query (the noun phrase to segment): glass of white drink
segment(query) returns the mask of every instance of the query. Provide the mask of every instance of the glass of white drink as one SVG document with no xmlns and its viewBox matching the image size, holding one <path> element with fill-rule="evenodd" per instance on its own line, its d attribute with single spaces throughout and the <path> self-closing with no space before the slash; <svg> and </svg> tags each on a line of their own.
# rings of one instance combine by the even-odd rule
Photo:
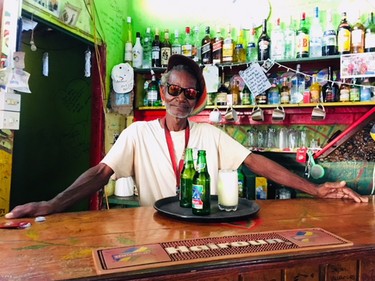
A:
<svg viewBox="0 0 375 281">
<path fill-rule="evenodd" d="M 220 210 L 231 211 L 237 211 L 239 197 L 238 196 L 238 178 L 236 170 L 219 170 L 218 179 L 218 206 Z"/>
</svg>

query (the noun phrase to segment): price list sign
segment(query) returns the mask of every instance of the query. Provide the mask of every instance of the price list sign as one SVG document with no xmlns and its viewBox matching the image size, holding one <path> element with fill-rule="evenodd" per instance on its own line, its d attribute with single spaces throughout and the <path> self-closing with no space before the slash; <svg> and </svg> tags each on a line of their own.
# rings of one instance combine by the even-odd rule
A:
<svg viewBox="0 0 375 281">
<path fill-rule="evenodd" d="M 249 67 L 243 71 L 240 71 L 239 74 L 246 84 L 250 90 L 255 96 L 260 94 L 264 92 L 271 87 L 271 85 L 267 77 L 264 72 L 263 68 L 257 63 L 251 63 Z"/>
</svg>

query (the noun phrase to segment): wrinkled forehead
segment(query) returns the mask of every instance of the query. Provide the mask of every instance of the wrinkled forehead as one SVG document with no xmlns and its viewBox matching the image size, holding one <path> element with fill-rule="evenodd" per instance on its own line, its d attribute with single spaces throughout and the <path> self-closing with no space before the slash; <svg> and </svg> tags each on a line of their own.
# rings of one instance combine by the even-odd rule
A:
<svg viewBox="0 0 375 281">
<path fill-rule="evenodd" d="M 170 72 L 167 83 L 175 84 L 186 88 L 196 88 L 197 90 L 197 78 L 191 73 L 186 70 L 182 69 L 178 70 L 179 69 L 172 69 Z"/>
</svg>

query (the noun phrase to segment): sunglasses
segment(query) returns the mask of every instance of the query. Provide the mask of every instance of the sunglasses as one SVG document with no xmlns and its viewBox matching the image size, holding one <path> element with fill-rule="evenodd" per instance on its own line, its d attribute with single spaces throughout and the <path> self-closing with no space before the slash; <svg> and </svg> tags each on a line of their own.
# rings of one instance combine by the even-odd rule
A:
<svg viewBox="0 0 375 281">
<path fill-rule="evenodd" d="M 199 92 L 196 89 L 192 88 L 184 88 L 177 85 L 167 83 L 167 85 L 168 93 L 172 96 L 176 97 L 180 95 L 183 91 L 185 96 L 185 97 L 190 100 L 192 100 L 196 99 Z"/>
</svg>

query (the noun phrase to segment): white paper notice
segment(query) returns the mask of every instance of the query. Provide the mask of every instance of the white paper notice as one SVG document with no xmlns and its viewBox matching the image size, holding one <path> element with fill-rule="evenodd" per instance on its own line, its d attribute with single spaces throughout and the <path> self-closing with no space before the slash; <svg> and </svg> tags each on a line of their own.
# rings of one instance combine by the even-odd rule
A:
<svg viewBox="0 0 375 281">
<path fill-rule="evenodd" d="M 263 70 L 258 63 L 251 63 L 249 67 L 245 70 L 244 71 L 240 71 L 239 74 L 246 84 L 250 90 L 255 96 L 259 94 L 264 92 L 271 87 L 271 85 L 268 79 Z"/>
<path fill-rule="evenodd" d="M 219 85 L 219 70 L 217 66 L 213 65 L 206 65 L 203 69 L 203 71 L 202 71 L 206 85 L 207 91 L 209 93 L 213 93 L 217 92 Z"/>
</svg>

